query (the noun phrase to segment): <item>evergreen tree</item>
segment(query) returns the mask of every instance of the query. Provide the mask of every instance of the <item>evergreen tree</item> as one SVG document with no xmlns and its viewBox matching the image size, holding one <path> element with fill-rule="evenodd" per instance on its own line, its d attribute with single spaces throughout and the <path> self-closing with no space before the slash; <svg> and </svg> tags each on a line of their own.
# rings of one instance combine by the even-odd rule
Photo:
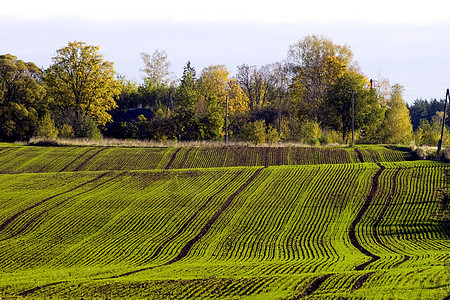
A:
<svg viewBox="0 0 450 300">
<path fill-rule="evenodd" d="M 188 61 L 187 65 L 184 68 L 183 75 L 181 79 L 180 85 L 177 90 L 175 97 L 175 101 L 178 108 L 194 109 L 198 101 L 198 86 L 196 80 L 196 73 L 195 68 L 191 67 L 191 63 Z"/>
</svg>

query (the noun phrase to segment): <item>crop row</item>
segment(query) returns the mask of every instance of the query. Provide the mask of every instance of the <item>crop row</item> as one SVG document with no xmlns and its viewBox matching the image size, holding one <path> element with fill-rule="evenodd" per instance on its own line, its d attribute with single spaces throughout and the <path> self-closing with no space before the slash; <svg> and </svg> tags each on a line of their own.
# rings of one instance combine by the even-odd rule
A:
<svg viewBox="0 0 450 300">
<path fill-rule="evenodd" d="M 442 272 L 449 252 L 448 231 L 430 219 L 438 205 L 434 199 L 436 190 L 445 184 L 442 174 L 449 167 L 443 163 L 419 162 L 383 163 L 383 169 L 374 163 L 334 164 L 299 166 L 246 167 L 174 170 L 88 172 L 53 173 L 0 175 L 0 188 L 5 196 L 0 203 L 0 231 L 0 290 L 7 296 L 15 296 L 30 290 L 29 296 L 80 297 L 82 292 L 95 297 L 109 296 L 126 298 L 130 290 L 144 298 L 237 298 L 260 295 L 272 298 L 293 298 L 303 295 L 327 297 L 334 293 L 347 297 L 353 292 L 362 297 L 376 291 L 379 284 L 390 281 L 404 284 L 408 291 L 420 290 L 424 277 L 443 281 Z M 350 242 L 349 228 L 367 201 L 370 191 L 375 192 L 355 227 L 355 235 L 360 245 L 381 258 L 360 271 L 354 268 L 370 259 Z M 182 148 L 164 156 L 167 162 L 177 165 L 176 157 L 194 154 L 195 148 L 187 153 Z M 98 163 L 108 149 L 96 154 L 84 164 L 83 169 Z M 21 193 L 17 189 L 22 183 L 33 192 Z M 373 187 L 374 177 L 378 172 L 377 187 Z M 433 295 L 441 295 L 437 286 Z M 185 255 L 179 255 L 189 245 Z M 386 284 L 393 290 L 395 284 Z"/>
<path fill-rule="evenodd" d="M 27 201 L 27 206 L 33 208 L 18 217 L 1 232 L 4 240 L 0 245 L 0 252 L 9 264 L 4 264 L 2 268 L 31 268 L 33 264 L 69 267 L 73 265 L 110 264 L 117 262 L 135 265 L 154 262 L 148 261 L 156 247 L 168 239 L 173 239 L 163 250 L 157 260 L 167 260 L 176 253 L 178 245 L 195 233 L 219 207 L 225 196 L 238 187 L 252 173 L 252 169 L 242 170 L 199 172 L 171 172 L 169 178 L 166 172 L 155 172 L 148 174 L 140 172 L 126 173 L 112 173 L 82 188 L 65 193 L 54 194 L 52 190 L 46 189 L 39 194 L 47 201 L 38 206 L 34 206 L 38 199 L 33 202 Z M 22 239 L 26 246 L 21 248 L 21 253 L 14 254 L 16 242 L 11 236 Z M 198 215 L 183 232 L 178 232 L 193 214 Z M 41 177 L 37 175 L 28 180 Z M 211 193 L 217 195 L 211 199 Z M 34 260 L 27 259 L 36 256 Z"/>
<path fill-rule="evenodd" d="M 23 146 L 0 148 L 0 173 L 31 173 L 85 171 L 126 170 L 179 169 L 194 168 L 206 168 L 244 166 L 306 165 L 323 164 L 339 164 L 359 162 L 380 162 L 399 161 L 412 158 L 409 152 L 394 150 L 383 147 L 359 147 L 354 150 L 350 148 L 335 147 L 207 147 L 159 148 L 132 148 L 110 147 L 50 147 Z"/>
<path fill-rule="evenodd" d="M 46 297 L 50 295 L 65 298 L 108 298 L 112 297 L 132 299 L 243 299 L 247 297 L 261 299 L 333 299 L 351 298 L 364 299 L 445 299 L 450 291 L 446 275 L 441 269 L 434 267 L 421 267 L 416 269 L 406 269 L 364 272 L 345 272 L 321 274 L 306 274 L 247 277 L 240 276 L 224 277 L 169 279 L 137 279 L 126 281 L 94 281 L 78 283 L 63 282 L 45 287 L 34 293 L 34 297 Z M 315 281 L 323 277 L 323 282 L 312 288 Z"/>
<path fill-rule="evenodd" d="M 356 189 L 356 197 L 363 197 L 368 176 L 363 176 L 368 170 L 357 165 L 344 165 L 339 167 L 329 165 L 321 167 L 274 169 L 270 169 L 270 176 L 250 189 L 240 197 L 241 201 L 236 203 L 233 210 L 228 211 L 223 217 L 222 228 L 218 225 L 216 230 L 221 233 L 220 243 L 213 237 L 198 246 L 203 258 L 208 261 L 219 259 L 223 261 L 298 261 L 295 272 L 312 272 L 316 268 L 326 268 L 326 264 L 331 264 L 339 259 L 340 249 L 334 246 L 332 238 L 338 233 L 336 226 L 343 214 L 347 219 L 350 211 L 345 209 L 353 204 L 353 200 L 358 203 L 358 199 L 352 199 L 352 188 Z M 262 272 L 267 275 L 280 272 L 291 272 L 287 270 L 283 270 L 270 268 Z M 341 180 L 335 180 L 338 173 Z M 281 215 L 279 209 L 284 210 Z"/>
<path fill-rule="evenodd" d="M 358 146 L 355 148 L 358 154 L 358 157 L 361 162 L 386 162 L 407 161 L 414 160 L 415 156 L 411 152 L 411 151 L 405 148 L 387 147 L 380 146 L 376 145 L 372 145 L 368 146 Z"/>
<path fill-rule="evenodd" d="M 442 175 L 445 165 L 427 166 L 422 166 L 414 168 L 403 168 L 402 164 L 395 164 L 386 169 L 381 175 L 378 189 L 373 202 L 358 228 L 358 235 L 362 242 L 369 247 L 372 253 L 377 253 L 385 258 L 377 262 L 370 268 L 377 268 L 384 264 L 398 267 L 401 263 L 406 265 L 417 264 L 415 253 L 418 251 L 431 254 L 434 249 L 441 247 L 442 241 L 448 233 L 444 228 L 429 219 L 438 208 L 437 194 L 443 183 Z M 433 259 L 440 260 L 439 256 L 433 256 Z"/>
</svg>

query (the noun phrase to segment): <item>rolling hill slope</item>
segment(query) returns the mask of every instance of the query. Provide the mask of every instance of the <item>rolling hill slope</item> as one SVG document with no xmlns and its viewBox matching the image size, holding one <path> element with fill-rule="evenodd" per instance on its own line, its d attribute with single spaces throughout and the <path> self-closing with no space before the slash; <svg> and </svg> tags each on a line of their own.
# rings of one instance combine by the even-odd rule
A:
<svg viewBox="0 0 450 300">
<path fill-rule="evenodd" d="M 5 147 L 1 150 L 0 202 L 0 297 L 61 298 L 230 299 L 370 298 L 441 299 L 450 295 L 449 260 L 450 232 L 432 218 L 439 207 L 437 192 L 448 184 L 442 173 L 450 171 L 447 164 L 427 161 L 413 161 L 409 153 L 382 147 L 334 148 L 229 148 L 161 148 Z"/>
</svg>

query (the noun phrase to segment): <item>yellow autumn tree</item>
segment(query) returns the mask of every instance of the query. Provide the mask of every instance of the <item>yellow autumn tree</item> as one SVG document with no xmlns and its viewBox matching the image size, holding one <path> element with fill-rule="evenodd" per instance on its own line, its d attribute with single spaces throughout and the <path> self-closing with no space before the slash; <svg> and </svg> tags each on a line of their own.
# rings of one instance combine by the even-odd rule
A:
<svg viewBox="0 0 450 300">
<path fill-rule="evenodd" d="M 330 40 L 323 36 L 312 35 L 308 36 L 289 47 L 287 62 L 287 66 L 291 76 L 295 81 L 291 87 L 292 89 L 300 86 L 301 90 L 295 94 L 301 94 L 301 98 L 299 102 L 301 106 L 299 113 L 303 114 L 303 117 L 314 120 L 322 121 L 326 121 L 326 116 L 323 112 L 322 105 L 324 101 L 328 90 L 345 72 L 356 68 L 356 64 L 352 62 L 353 54 L 349 46 L 335 44 Z"/>
<path fill-rule="evenodd" d="M 229 101 L 228 106 L 229 114 L 231 115 L 235 113 L 236 112 L 245 112 L 249 110 L 249 100 L 235 78 L 233 78 L 228 81 L 228 91 Z"/>
<path fill-rule="evenodd" d="M 389 105 L 386 111 L 385 118 L 382 125 L 383 139 L 384 142 L 390 144 L 405 144 L 409 143 L 412 139 L 412 124 L 411 124 L 409 111 L 404 100 L 403 101 L 402 95 L 403 87 L 397 84 L 392 87 L 391 95 Z"/>
<path fill-rule="evenodd" d="M 248 98 L 242 90 L 242 89 L 235 78 L 229 79 L 229 72 L 224 65 L 211 65 L 211 66 L 204 68 L 199 79 L 199 85 L 200 103 L 204 103 L 208 97 L 213 96 L 217 97 L 218 103 L 221 107 L 225 107 L 226 98 L 228 95 L 228 109 L 230 116 L 236 112 L 248 111 Z"/>
<path fill-rule="evenodd" d="M 104 61 L 98 46 L 87 45 L 86 43 L 74 41 L 75 42 L 69 42 L 67 46 L 56 51 L 56 55 L 52 59 L 52 64 L 47 71 L 44 78 L 50 93 L 58 107 L 71 111 L 75 111 L 77 115 L 83 118 L 89 117 L 93 119 L 97 125 L 102 126 L 111 121 L 112 119 L 108 111 L 118 106 L 114 99 L 120 92 L 120 84 L 114 77 L 116 73 L 113 68 L 113 63 L 108 61 Z"/>
</svg>

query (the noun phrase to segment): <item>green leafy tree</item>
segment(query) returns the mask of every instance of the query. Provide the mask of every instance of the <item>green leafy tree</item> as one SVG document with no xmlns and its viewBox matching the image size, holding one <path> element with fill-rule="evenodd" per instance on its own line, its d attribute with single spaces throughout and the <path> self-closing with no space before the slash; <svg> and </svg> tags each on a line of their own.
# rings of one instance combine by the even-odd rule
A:
<svg viewBox="0 0 450 300">
<path fill-rule="evenodd" d="M 355 110 L 354 115 L 355 130 L 359 130 L 367 139 L 369 135 L 374 135 L 383 120 L 384 110 L 379 103 L 376 91 L 368 88 L 368 81 L 364 76 L 354 71 L 346 72 L 340 77 L 336 81 L 328 90 L 322 109 L 326 115 L 324 125 L 341 132 L 343 141 L 346 141 L 352 128 L 352 109 L 351 90 L 354 90 L 354 106 Z"/>
<path fill-rule="evenodd" d="M 382 127 L 383 142 L 390 144 L 402 144 L 409 143 L 412 139 L 412 128 L 409 111 L 404 100 L 403 101 L 402 95 L 403 87 L 397 84 L 392 87 L 391 95 L 386 112 Z"/>
<path fill-rule="evenodd" d="M 342 74 L 351 67 L 353 54 L 350 48 L 346 45 L 339 45 L 335 44 L 330 40 L 322 36 L 311 35 L 290 46 L 288 53 L 287 65 L 291 75 L 292 80 L 292 84 L 291 88 L 301 88 L 297 94 L 301 94 L 302 98 L 299 104 L 302 106 L 301 113 L 311 120 L 322 121 L 324 117 L 321 110 L 322 104 L 326 96 L 327 91 Z"/>
<path fill-rule="evenodd" d="M 318 123 L 314 121 L 306 121 L 301 124 L 299 132 L 299 137 L 302 142 L 311 145 L 318 145 L 319 143 L 320 137 L 322 136 L 322 132 Z"/>
<path fill-rule="evenodd" d="M 123 75 L 118 76 L 118 81 L 120 85 L 120 95 L 116 99 L 116 103 L 118 106 L 116 110 L 124 112 L 130 109 L 136 108 L 139 106 L 140 102 L 139 92 L 139 88 L 138 84 L 134 81 L 127 80 Z"/>
<path fill-rule="evenodd" d="M 69 42 L 67 46 L 57 50 L 56 56 L 52 58 L 52 64 L 47 71 L 44 78 L 50 93 L 58 107 L 62 110 L 62 115 L 73 110 L 78 121 L 83 120 L 91 119 L 98 125 L 103 126 L 112 120 L 108 111 L 116 107 L 115 97 L 120 94 L 120 84 L 115 78 L 115 72 L 113 68 L 113 63 L 103 60 L 103 56 L 99 52 L 99 47 L 85 44 L 87 43 L 74 41 L 75 42 Z M 73 124 L 76 120 L 71 121 Z"/>
<path fill-rule="evenodd" d="M 442 124 L 443 112 L 436 112 L 435 116 L 432 119 L 430 123 L 427 119 L 422 119 L 419 126 L 414 133 L 416 144 L 421 145 L 436 146 L 440 138 L 442 128 Z M 444 128 L 444 139 L 443 144 L 446 145 L 450 144 L 450 136 L 446 125 Z"/>
<path fill-rule="evenodd" d="M 211 94 L 206 100 L 206 108 L 205 113 L 200 119 L 202 126 L 202 135 L 199 137 L 203 140 L 219 140 L 223 137 L 224 117 L 223 110 L 221 105 L 219 105 L 217 96 Z"/>
<path fill-rule="evenodd" d="M 38 67 L 32 62 L 25 62 L 12 55 L 9 54 L 0 56 L 0 139 L 8 141 L 23 140 L 29 139 L 35 132 L 40 118 L 45 115 L 47 104 L 44 87 L 40 84 L 42 74 Z"/>
</svg>

